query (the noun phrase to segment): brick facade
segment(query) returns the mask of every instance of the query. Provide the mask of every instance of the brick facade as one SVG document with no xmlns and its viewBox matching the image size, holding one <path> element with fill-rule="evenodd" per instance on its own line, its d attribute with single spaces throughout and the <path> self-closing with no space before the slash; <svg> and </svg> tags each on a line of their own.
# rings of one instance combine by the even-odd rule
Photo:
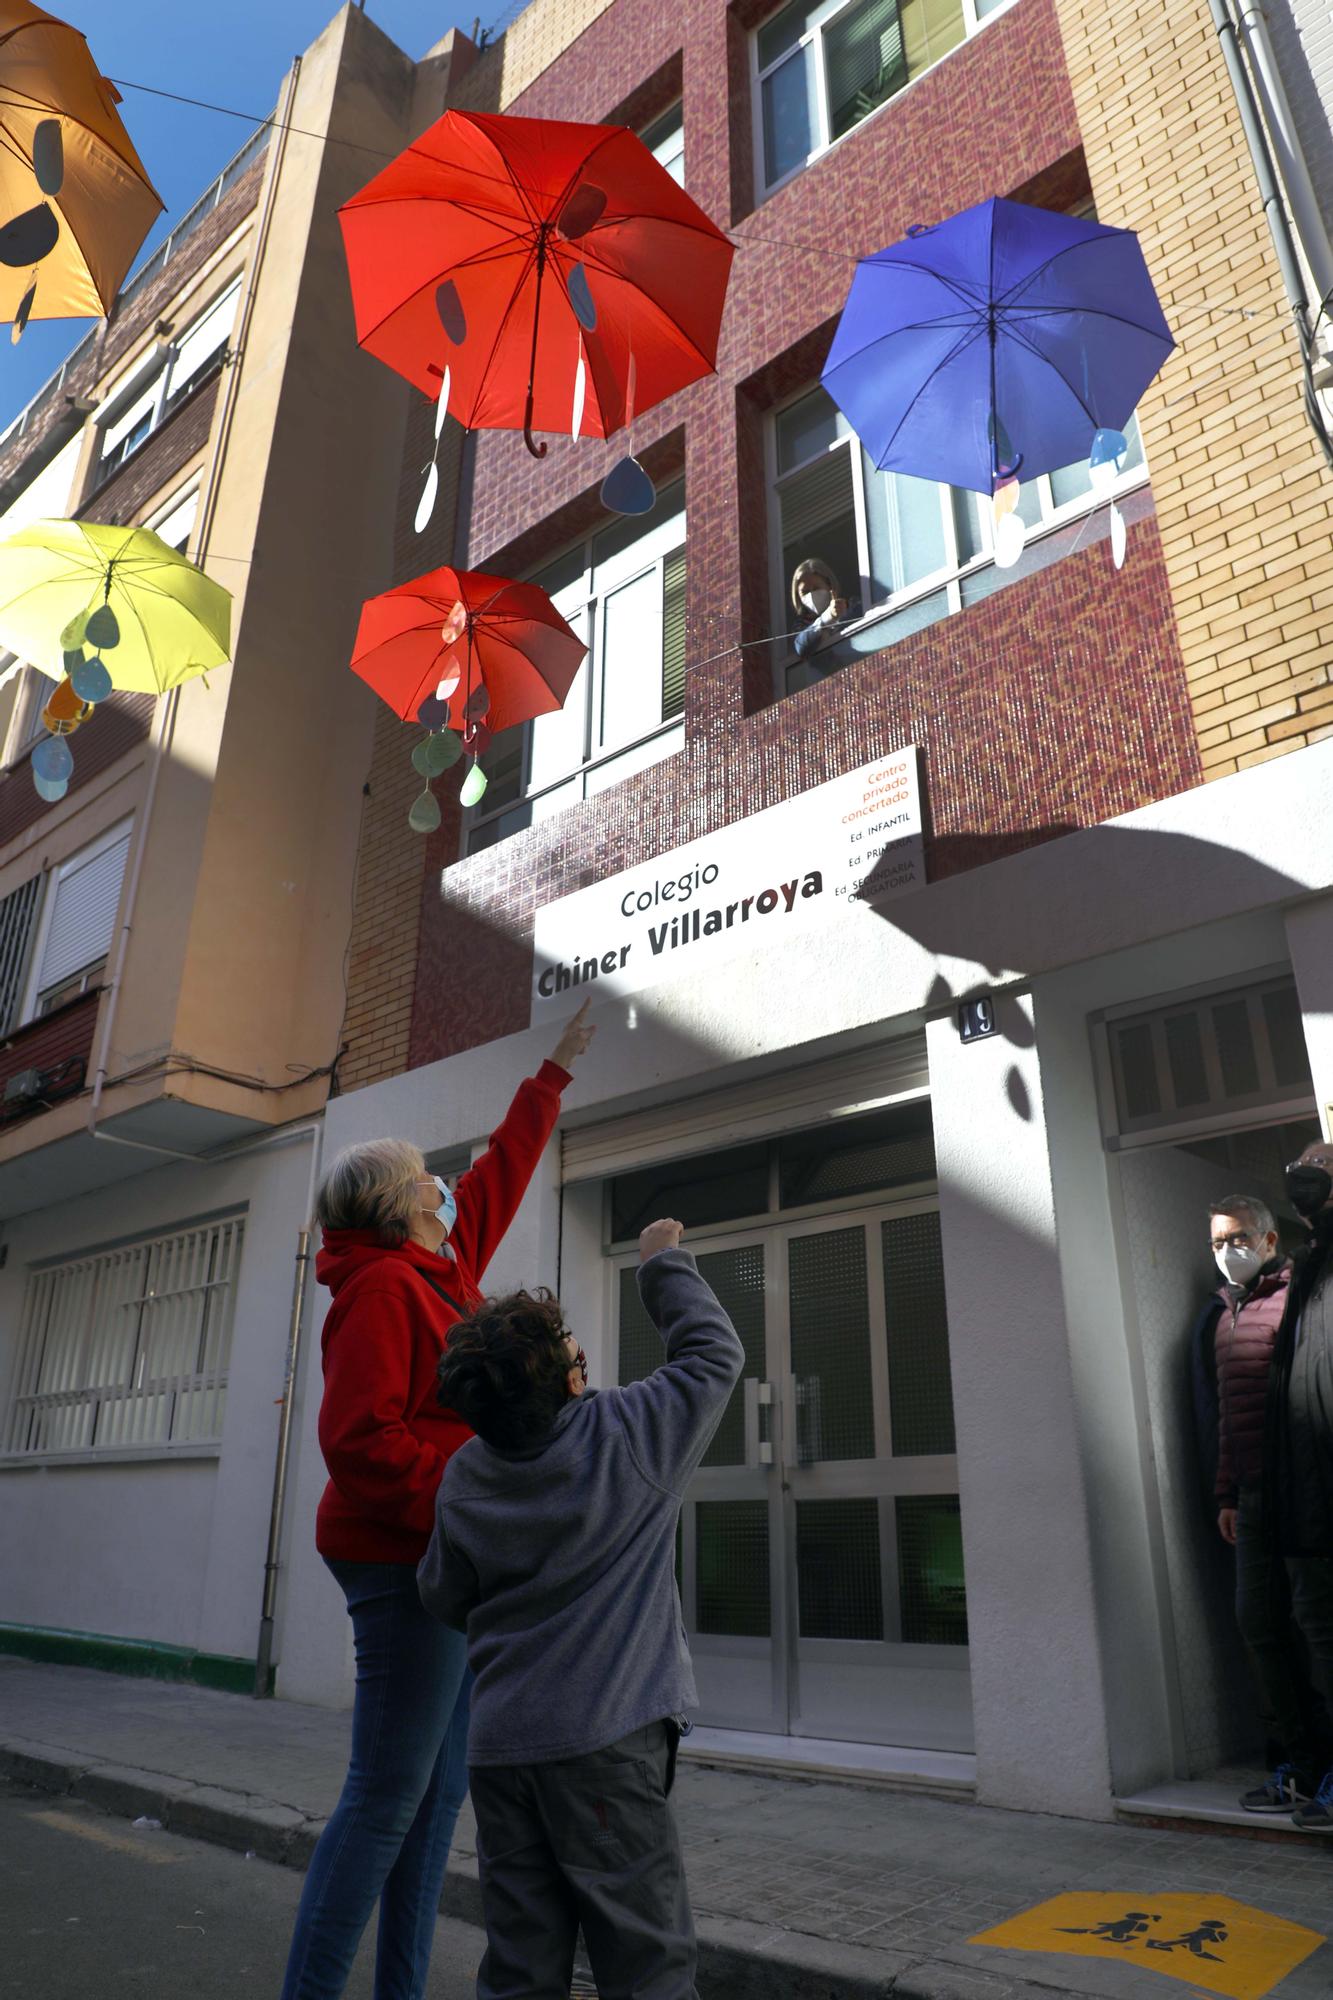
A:
<svg viewBox="0 0 1333 2000">
<path fill-rule="evenodd" d="M 1140 415 L 1205 775 L 1215 778 L 1333 734 L 1333 482 L 1301 407 L 1300 353 L 1222 55 L 1206 7 L 1128 0 L 1110 11 L 1096 0 L 1056 0 L 1093 189 L 1102 214 L 1139 231 L 1180 348 L 1143 400 Z"/>
<path fill-rule="evenodd" d="M 76 510 L 79 518 L 94 522 L 123 524 L 131 521 L 155 496 L 164 495 L 173 480 L 208 443 L 220 388 L 221 368 L 206 380 L 164 421 L 105 483 L 96 489 Z"/>
<path fill-rule="evenodd" d="M 418 412 L 408 449 L 398 574 L 411 574 L 453 556 L 462 565 L 520 572 L 566 544 L 597 518 L 597 484 L 628 444 L 659 479 L 683 461 L 688 488 L 686 751 L 581 805 L 461 861 L 454 784 L 439 784 L 445 823 L 424 843 L 410 834 L 402 811 L 377 848 L 370 880 L 422 867 L 420 911 L 379 944 L 389 963 L 419 956 L 408 1062 L 422 1064 L 527 1025 L 533 911 L 539 906 L 911 741 L 923 746 L 930 874 L 937 878 L 1187 788 L 1218 767 L 1191 716 L 1208 694 L 1186 680 L 1191 634 L 1180 618 L 1181 565 L 1166 558 L 1153 509 L 1160 463 L 1177 478 L 1165 431 L 1148 435 L 1154 494 L 1140 498 L 1123 571 L 1110 564 L 1104 518 L 1090 521 L 1076 553 L 801 693 L 778 700 L 763 636 L 770 630 L 764 430 L 774 404 L 816 378 L 848 287 L 854 257 L 998 191 L 1062 207 L 1094 194 L 1105 218 L 1142 227 L 1119 185 L 1088 171 L 1081 118 L 1091 115 L 1063 60 L 1060 21 L 1097 11 L 1077 0 L 1020 0 L 760 206 L 754 206 L 748 32 L 767 7 L 614 0 L 505 108 L 521 115 L 604 120 L 675 74 L 683 80 L 687 187 L 738 240 L 716 374 L 656 408 L 608 445 L 555 440 L 538 466 L 514 433 L 478 433 L 463 450 L 461 510 L 418 541 L 408 526 L 428 448 L 427 412 Z M 400 1067 L 402 993 L 372 1009 L 345 1080 L 367 1083 Z M 376 755 L 405 766 L 414 732 L 390 724 Z M 1150 268 L 1161 268 L 1146 228 Z"/>
</svg>

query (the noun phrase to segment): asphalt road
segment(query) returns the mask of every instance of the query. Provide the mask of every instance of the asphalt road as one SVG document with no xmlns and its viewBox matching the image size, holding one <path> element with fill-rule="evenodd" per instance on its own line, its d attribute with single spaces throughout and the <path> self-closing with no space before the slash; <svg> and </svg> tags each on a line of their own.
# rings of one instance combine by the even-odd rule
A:
<svg viewBox="0 0 1333 2000">
<path fill-rule="evenodd" d="M 277 2000 L 302 1877 L 296 1872 L 159 1831 L 141 1830 L 76 1801 L 25 1791 L 0 1781 L 0 1995 L 51 2000 L 241 2000 L 247 1995 Z M 441 1918 L 436 1936 L 428 2000 L 472 2000 L 483 1941 L 480 1931 Z M 374 1927 L 365 1938 L 348 1990 L 348 2000 L 371 2000 Z"/>
</svg>

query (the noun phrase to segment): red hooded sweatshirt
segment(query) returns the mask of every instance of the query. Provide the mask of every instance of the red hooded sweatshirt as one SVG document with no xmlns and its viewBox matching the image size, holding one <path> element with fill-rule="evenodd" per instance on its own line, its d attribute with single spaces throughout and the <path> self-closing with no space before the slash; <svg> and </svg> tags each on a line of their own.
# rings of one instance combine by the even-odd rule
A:
<svg viewBox="0 0 1333 2000">
<path fill-rule="evenodd" d="M 436 1371 L 449 1328 L 481 1297 L 479 1282 L 515 1214 L 556 1122 L 569 1073 L 547 1060 L 533 1079 L 524 1080 L 485 1154 L 461 1177 L 456 1189 L 457 1217 L 445 1257 L 410 1242 L 389 1248 L 370 1230 L 325 1231 L 316 1264 L 317 1277 L 334 1295 L 322 1333 L 324 1392 L 319 1421 L 319 1440 L 330 1478 L 317 1512 L 316 1546 L 324 1557 L 345 1561 L 418 1563 L 433 1530 L 435 1497 L 448 1457 L 473 1434 L 463 1422 L 436 1402 Z"/>
</svg>

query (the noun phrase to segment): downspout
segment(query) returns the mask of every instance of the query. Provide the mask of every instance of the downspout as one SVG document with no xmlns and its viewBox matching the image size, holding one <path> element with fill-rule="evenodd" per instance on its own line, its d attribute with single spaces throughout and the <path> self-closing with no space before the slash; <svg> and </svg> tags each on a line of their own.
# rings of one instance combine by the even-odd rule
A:
<svg viewBox="0 0 1333 2000">
<path fill-rule="evenodd" d="M 113 1031 L 136 910 L 147 838 L 163 760 L 174 731 L 180 689 L 174 686 L 161 701 L 148 781 L 139 814 L 125 897 L 125 912 L 117 935 L 116 952 L 101 1021 L 87 1129 L 94 1140 L 121 1145 L 167 1157 L 193 1160 L 198 1157 L 115 1135 L 100 1128 L 98 1122 L 107 1075 Z M 263 202 L 245 296 L 237 326 L 232 366 L 227 374 L 193 561 L 202 569 L 216 512 L 221 475 L 238 401 L 241 369 L 269 237 L 302 58 L 294 60 L 277 126 L 276 147 Z"/>
<path fill-rule="evenodd" d="M 1284 284 L 1304 350 L 1309 332 L 1309 303 L 1296 256 L 1293 238 L 1276 179 L 1271 153 L 1257 111 L 1254 94 L 1242 60 L 1237 29 L 1226 0 L 1209 0 L 1209 7 L 1232 87 Z"/>
<path fill-rule="evenodd" d="M 1238 0 L 1240 26 L 1275 155 L 1278 172 L 1286 191 L 1302 249 L 1320 299 L 1328 299 L 1333 292 L 1333 250 L 1275 58 L 1265 13 L 1253 0 Z"/>
</svg>

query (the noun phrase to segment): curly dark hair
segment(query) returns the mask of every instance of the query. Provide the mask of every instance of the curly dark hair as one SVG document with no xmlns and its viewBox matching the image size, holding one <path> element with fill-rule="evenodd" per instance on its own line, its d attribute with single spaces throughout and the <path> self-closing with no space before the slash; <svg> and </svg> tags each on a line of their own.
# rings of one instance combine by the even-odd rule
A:
<svg viewBox="0 0 1333 2000">
<path fill-rule="evenodd" d="M 568 1375 L 571 1364 L 564 1344 L 567 1333 L 559 1300 L 544 1286 L 533 1292 L 521 1291 L 489 1300 L 450 1329 L 437 1373 L 437 1399 L 442 1406 L 455 1412 L 487 1443 L 501 1450 L 525 1449 L 547 1436 L 569 1396 Z"/>
</svg>

